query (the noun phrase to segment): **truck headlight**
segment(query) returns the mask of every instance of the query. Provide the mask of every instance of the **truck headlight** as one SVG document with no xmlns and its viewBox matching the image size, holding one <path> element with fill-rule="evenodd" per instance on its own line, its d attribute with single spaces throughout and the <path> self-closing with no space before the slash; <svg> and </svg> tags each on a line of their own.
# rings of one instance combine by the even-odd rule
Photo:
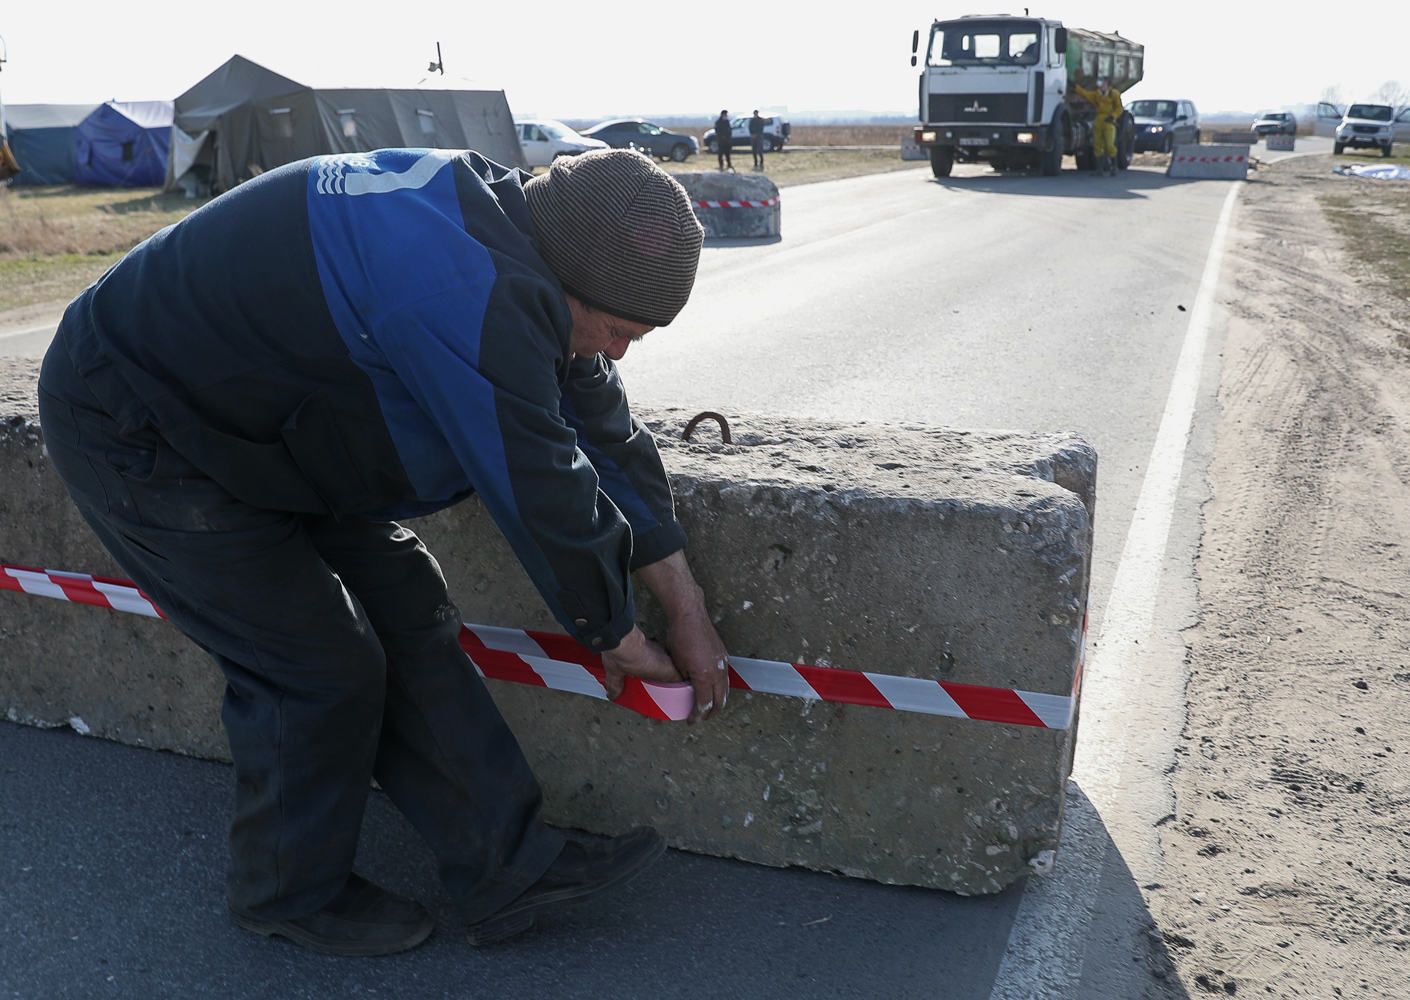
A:
<svg viewBox="0 0 1410 1000">
<path fill-rule="evenodd" d="M 925 131 L 920 133 L 920 141 L 928 143 L 936 141 L 937 133 L 933 131 Z"/>
<path fill-rule="evenodd" d="M 1163 132 L 1163 125 L 1153 125 L 1149 127 L 1149 131 L 1153 133 Z"/>
<path fill-rule="evenodd" d="M 1035 140 L 1035 135 L 1030 132 L 1024 132 L 1022 133 L 1018 133 L 1016 137 L 1017 142 L 1021 144 L 1033 143 Z"/>
</svg>

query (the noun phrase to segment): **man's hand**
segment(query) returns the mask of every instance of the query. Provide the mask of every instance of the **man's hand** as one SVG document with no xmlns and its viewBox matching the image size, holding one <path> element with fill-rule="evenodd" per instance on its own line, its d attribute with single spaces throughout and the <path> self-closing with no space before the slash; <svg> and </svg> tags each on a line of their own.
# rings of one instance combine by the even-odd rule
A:
<svg viewBox="0 0 1410 1000">
<path fill-rule="evenodd" d="M 713 717 L 725 704 L 728 694 L 728 653 L 716 632 L 705 608 L 704 593 L 694 580 L 682 550 L 664 559 L 641 568 L 639 572 L 666 612 L 668 621 L 665 649 L 679 674 L 691 683 L 695 691 L 696 708 L 687 721 L 691 724 Z"/>
<path fill-rule="evenodd" d="M 602 654 L 603 663 L 606 670 L 606 688 L 609 698 L 616 700 L 623 691 L 625 675 L 663 683 L 678 683 L 683 680 L 666 651 L 658 644 L 647 639 L 639 628 L 634 628 L 621 642 L 617 648 Z"/>
</svg>

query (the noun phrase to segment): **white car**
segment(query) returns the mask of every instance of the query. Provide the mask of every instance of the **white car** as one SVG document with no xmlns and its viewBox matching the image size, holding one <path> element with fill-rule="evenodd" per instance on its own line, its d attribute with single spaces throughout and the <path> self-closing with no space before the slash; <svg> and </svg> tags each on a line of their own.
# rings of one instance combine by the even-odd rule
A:
<svg viewBox="0 0 1410 1000">
<path fill-rule="evenodd" d="M 1379 148 L 1385 157 L 1392 156 L 1393 143 L 1410 141 L 1410 107 L 1404 110 L 1397 116 L 1393 107 L 1379 104 L 1359 103 L 1349 106 L 1334 135 L 1334 154 L 1341 155 L 1346 147 Z"/>
<path fill-rule="evenodd" d="M 1314 135 L 1328 137 L 1334 137 L 1337 129 L 1341 124 L 1345 110 L 1343 106 L 1324 101 L 1317 104 L 1314 125 Z"/>
<path fill-rule="evenodd" d="M 609 148 L 606 142 L 581 135 L 561 122 L 554 120 L 522 120 L 515 124 L 526 160 L 530 167 L 549 166 L 559 156 L 580 154 L 591 150 Z"/>
</svg>

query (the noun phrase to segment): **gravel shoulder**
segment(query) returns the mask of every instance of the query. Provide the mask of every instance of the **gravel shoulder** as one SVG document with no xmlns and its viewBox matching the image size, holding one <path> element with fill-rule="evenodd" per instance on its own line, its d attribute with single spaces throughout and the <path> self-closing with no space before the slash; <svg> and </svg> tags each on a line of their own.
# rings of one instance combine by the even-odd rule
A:
<svg viewBox="0 0 1410 1000">
<path fill-rule="evenodd" d="M 1202 621 L 1189 631 L 1189 719 L 1172 776 L 1178 812 L 1160 823 L 1166 884 L 1149 892 L 1150 904 L 1188 992 L 1287 997 L 1357 996 L 1404 1000 L 1410 957 L 1410 628 L 1407 624 L 1405 555 L 1410 541 L 1410 303 L 1385 271 L 1327 213 L 1347 210 L 1346 196 L 1383 203 L 1385 191 L 1330 174 L 1331 157 L 1317 155 L 1261 169 L 1245 188 L 1229 258 L 1232 297 L 1203 544 L 1197 562 Z"/>
</svg>

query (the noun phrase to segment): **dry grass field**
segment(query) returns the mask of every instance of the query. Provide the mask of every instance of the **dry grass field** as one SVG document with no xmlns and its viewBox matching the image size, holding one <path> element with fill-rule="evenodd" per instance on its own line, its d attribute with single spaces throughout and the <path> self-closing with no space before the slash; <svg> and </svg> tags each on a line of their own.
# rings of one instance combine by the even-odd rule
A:
<svg viewBox="0 0 1410 1000">
<path fill-rule="evenodd" d="M 1384 181 L 1346 177 L 1338 178 L 1335 190 L 1320 195 L 1319 200 L 1329 220 L 1345 239 L 1347 251 L 1365 268 L 1372 282 L 1381 286 L 1396 299 L 1410 306 L 1410 182 Z M 1384 159 L 1377 155 L 1364 157 L 1372 163 L 1397 163 L 1410 167 L 1410 155 Z M 1403 348 L 1410 348 L 1410 336 L 1400 333 L 1398 343 Z M 1330 158 L 1334 163 L 1351 157 Z"/>
<path fill-rule="evenodd" d="M 132 247 L 160 229 L 179 220 L 204 202 L 161 193 L 155 189 L 115 189 L 66 186 L 0 187 L 0 311 L 70 298 L 89 284 Z"/>
<path fill-rule="evenodd" d="M 791 128 L 789 146 L 863 146 L 874 145 L 899 147 L 903 138 L 912 134 L 913 125 L 878 124 L 804 125 L 794 124 Z M 670 130 L 694 135 L 698 140 L 714 126 L 708 124 L 686 127 L 672 126 Z M 748 147 L 736 147 L 748 156 Z"/>
<path fill-rule="evenodd" d="M 766 154 L 764 173 L 779 187 L 929 166 L 925 161 L 902 161 L 898 144 L 895 148 L 873 149 L 785 149 L 782 153 Z M 717 157 L 706 152 L 681 164 L 667 162 L 660 165 L 669 172 L 678 173 L 716 170 Z M 746 149 L 736 149 L 731 158 L 737 172 L 748 173 L 752 154 Z"/>
<path fill-rule="evenodd" d="M 128 250 L 158 230 L 176 222 L 204 203 L 152 189 L 115 189 L 66 186 L 0 186 L 0 313 L 27 306 L 68 300 L 101 275 Z M 924 166 L 899 160 L 899 136 L 890 150 L 793 150 L 768 156 L 766 173 L 781 186 Z M 848 130 L 880 128 L 898 136 L 892 126 L 823 126 L 833 140 L 818 145 L 872 145 L 858 140 L 874 134 Z M 703 155 L 681 164 L 662 164 L 673 172 L 715 169 L 715 156 Z M 746 148 L 735 151 L 735 165 L 746 170 L 751 158 Z"/>
</svg>

